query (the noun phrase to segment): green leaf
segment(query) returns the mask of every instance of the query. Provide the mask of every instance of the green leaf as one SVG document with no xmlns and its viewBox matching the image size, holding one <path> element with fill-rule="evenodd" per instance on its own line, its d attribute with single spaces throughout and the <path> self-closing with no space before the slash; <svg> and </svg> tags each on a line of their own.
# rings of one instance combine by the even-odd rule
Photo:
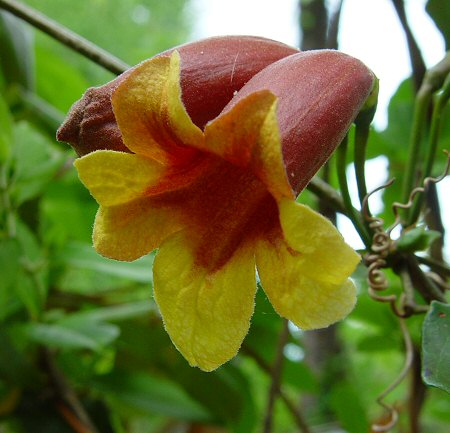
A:
<svg viewBox="0 0 450 433">
<path fill-rule="evenodd" d="M 30 316 L 35 319 L 39 317 L 45 304 L 48 289 L 47 264 L 40 245 L 36 236 L 23 221 L 17 218 L 15 222 L 17 238 L 22 252 L 21 261 L 21 267 L 16 277 L 16 293 L 26 307 Z"/>
<path fill-rule="evenodd" d="M 422 251 L 427 249 L 437 239 L 441 237 L 441 233 L 433 230 L 428 230 L 424 227 L 416 227 L 406 232 L 404 232 L 397 242 L 397 248 L 399 251 L 410 252 Z"/>
<path fill-rule="evenodd" d="M 20 264 L 19 262 L 21 254 L 19 243 L 16 239 L 8 238 L 0 239 L 0 262 L 2 266 L 2 270 L 0 273 L 0 287 L 4 290 L 0 292 L 0 298 L 3 292 L 12 287 L 15 280 L 16 275 L 20 268 Z"/>
<path fill-rule="evenodd" d="M 27 89 L 33 90 L 34 86 L 34 51 L 32 30 L 19 19 L 7 13 L 0 11 L 0 66 L 3 71 L 3 76 L 8 84 L 17 83 Z"/>
<path fill-rule="evenodd" d="M 32 323 L 27 326 L 25 330 L 30 339 L 45 346 L 68 350 L 87 349 L 97 352 L 117 338 L 119 334 L 119 329 L 114 325 L 96 322 L 74 321 L 67 319 L 55 324 Z"/>
<path fill-rule="evenodd" d="M 84 269 L 88 269 L 96 272 L 103 273 L 127 279 L 133 281 L 145 283 L 152 283 L 152 267 L 153 257 L 149 255 L 133 262 L 120 262 L 102 257 L 95 251 L 91 245 L 73 242 L 69 244 L 56 258 L 57 262 L 69 266 Z"/>
<path fill-rule="evenodd" d="M 17 206 L 28 200 L 39 195 L 43 190 L 66 160 L 66 155 L 61 151 L 43 135 L 26 122 L 20 122 L 15 126 L 14 164 L 15 176 L 11 194 Z"/>
<path fill-rule="evenodd" d="M 423 357 L 422 378 L 426 384 L 440 388 L 450 393 L 450 305 L 436 301 L 432 301 L 431 307 L 424 320 L 423 327 L 422 353 Z"/>
<path fill-rule="evenodd" d="M 446 1 L 438 0 L 429 0 L 426 6 L 426 10 L 431 17 L 432 18 L 444 37 L 446 44 L 446 50 L 450 49 L 450 2 Z"/>
<path fill-rule="evenodd" d="M 7 238 L 0 240 L 0 261 L 2 269 L 0 273 L 0 321 L 3 320 L 20 307 L 20 302 L 15 292 L 16 284 L 16 279 L 21 267 L 20 264 L 21 252 L 18 240 Z"/>
<path fill-rule="evenodd" d="M 126 410 L 148 414 L 159 414 L 185 420 L 205 421 L 211 418 L 208 412 L 199 404 L 190 398 L 177 384 L 166 379 L 158 377 L 146 372 L 132 371 L 134 372 L 117 370 L 111 374 L 95 378 L 91 380 L 91 386 L 106 397 L 118 410 Z"/>
<path fill-rule="evenodd" d="M 155 304 L 148 300 L 133 302 L 127 304 L 98 308 L 94 308 L 90 310 L 71 314 L 70 318 L 77 318 L 78 320 L 91 322 L 98 321 L 122 321 L 132 319 L 139 317 L 145 317 L 157 311 Z"/>
<path fill-rule="evenodd" d="M 0 94 L 0 164 L 5 162 L 9 155 L 11 150 L 12 134 L 12 118 L 8 106 Z"/>
<path fill-rule="evenodd" d="M 359 433 L 369 431 L 369 424 L 359 393 L 360 392 L 350 381 L 336 383 L 331 392 L 330 403 L 340 423 L 345 430 L 350 433 Z"/>
<path fill-rule="evenodd" d="M 57 109 L 64 113 L 68 111 L 71 106 L 83 93 L 89 86 L 89 85 L 78 69 L 74 68 L 63 59 L 52 51 L 37 43 L 36 50 L 37 55 L 36 60 L 37 84 L 37 94 Z"/>
<path fill-rule="evenodd" d="M 250 386 L 249 382 L 239 369 L 228 363 L 212 373 L 205 373 L 198 369 L 191 368 L 180 355 L 173 365 L 167 363 L 167 374 L 174 380 L 183 387 L 186 392 L 208 410 L 214 417 L 217 420 L 232 427 L 232 431 L 242 433 L 246 433 L 252 431 L 256 422 L 255 407 L 252 394 L 249 391 Z"/>
</svg>

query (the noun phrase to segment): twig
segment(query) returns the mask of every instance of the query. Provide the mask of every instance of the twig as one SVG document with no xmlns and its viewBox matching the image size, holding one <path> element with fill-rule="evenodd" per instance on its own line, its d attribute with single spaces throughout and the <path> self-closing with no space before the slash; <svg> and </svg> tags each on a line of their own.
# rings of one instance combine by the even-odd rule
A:
<svg viewBox="0 0 450 433">
<path fill-rule="evenodd" d="M 425 74 L 426 68 L 423 58 L 418 45 L 409 26 L 405 11 L 404 2 L 403 0 L 392 0 L 392 2 L 396 11 L 406 37 L 410 56 L 411 64 L 413 71 L 413 76 L 416 92 L 420 87 Z"/>
<path fill-rule="evenodd" d="M 444 263 L 436 260 L 430 257 L 415 256 L 416 260 L 420 263 L 430 267 L 430 268 L 439 272 L 439 274 L 442 274 L 448 277 L 450 277 L 450 268 Z"/>
<path fill-rule="evenodd" d="M 62 373 L 58 369 L 52 354 L 48 349 L 44 348 L 43 350 L 45 362 L 49 376 L 56 391 L 61 400 L 68 406 L 78 419 L 84 426 L 85 430 L 78 429 L 78 432 L 89 433 L 99 433 L 99 432 L 91 420 L 88 413 L 84 408 L 73 389 L 70 387 Z"/>
<path fill-rule="evenodd" d="M 427 122 L 427 115 L 430 105 L 432 94 L 436 91 L 441 88 L 450 72 L 450 52 L 448 52 L 442 61 L 427 71 L 421 86 L 417 94 L 415 102 L 413 120 L 410 140 L 408 150 L 408 157 L 404 179 L 402 197 L 404 202 L 408 201 L 411 191 L 416 186 L 421 143 L 424 129 Z M 411 225 L 414 221 L 411 216 L 411 211 L 408 211 L 405 217 L 405 226 Z M 426 163 L 427 167 L 434 161 L 427 159 Z"/>
<path fill-rule="evenodd" d="M 82 423 L 74 413 L 64 404 L 60 402 L 56 404 L 57 409 L 65 420 L 76 433 L 92 433 L 92 431 Z"/>
<path fill-rule="evenodd" d="M 380 394 L 376 401 L 390 413 L 390 420 L 387 424 L 381 425 L 376 424 L 371 426 L 374 432 L 388 432 L 393 427 L 394 427 L 398 420 L 398 413 L 395 408 L 385 403 L 384 400 L 405 378 L 413 362 L 413 346 L 411 337 L 405 323 L 404 319 L 399 318 L 399 322 L 403 337 L 405 346 L 406 354 L 404 366 L 402 370 L 398 376 L 390 386 Z"/>
<path fill-rule="evenodd" d="M 426 276 L 420 267 L 415 256 L 413 255 L 409 255 L 405 258 L 411 278 L 414 283 L 414 287 L 418 290 L 424 300 L 429 304 L 432 300 L 436 300 L 444 303 L 447 301 L 444 295 L 432 280 Z"/>
<path fill-rule="evenodd" d="M 417 346 L 414 346 L 413 351 L 413 359 L 411 369 L 411 377 L 408 406 L 409 408 L 409 417 L 410 433 L 421 433 L 420 422 L 420 415 L 424 405 L 427 392 L 427 388 L 422 379 L 422 366 L 420 350 Z"/>
<path fill-rule="evenodd" d="M 119 75 L 130 67 L 125 63 L 116 57 L 49 18 L 37 11 L 14 0 L 0 0 L 0 9 L 3 9 L 18 17 L 52 37 L 68 47 L 84 56 L 113 73 Z"/>
<path fill-rule="evenodd" d="M 348 216 L 348 212 L 345 206 L 341 195 L 331 186 L 326 182 L 316 175 L 310 182 L 307 187 L 307 189 L 317 196 L 320 199 L 322 199 L 328 203 L 328 205 L 336 211 L 344 215 Z"/>
<path fill-rule="evenodd" d="M 300 25 L 302 36 L 300 45 L 302 50 L 321 49 L 326 47 L 326 33 L 328 21 L 327 11 L 324 0 L 311 0 L 309 1 L 305 1 L 299 2 L 300 12 Z"/>
<path fill-rule="evenodd" d="M 292 401 L 286 394 L 283 389 L 280 385 L 277 391 L 280 398 L 283 402 L 291 414 L 297 425 L 302 433 L 312 433 L 312 432 L 307 424 L 303 415 L 300 410 Z M 242 350 L 245 354 L 253 359 L 263 371 L 270 375 L 272 374 L 272 370 L 269 364 L 256 352 L 248 346 L 244 346 Z"/>
<path fill-rule="evenodd" d="M 287 342 L 289 334 L 288 323 L 287 319 L 283 319 L 282 329 L 280 333 L 277 346 L 276 355 L 272 369 L 272 374 L 271 372 L 272 380 L 269 391 L 264 424 L 264 433 L 271 433 L 272 429 L 272 425 L 274 405 L 279 392 L 281 380 L 281 375 L 284 357 L 284 348 Z"/>
<path fill-rule="evenodd" d="M 340 0 L 331 14 L 329 10 L 329 20 L 326 39 L 326 48 L 331 49 L 338 49 L 338 36 L 340 20 L 343 0 Z"/>
</svg>

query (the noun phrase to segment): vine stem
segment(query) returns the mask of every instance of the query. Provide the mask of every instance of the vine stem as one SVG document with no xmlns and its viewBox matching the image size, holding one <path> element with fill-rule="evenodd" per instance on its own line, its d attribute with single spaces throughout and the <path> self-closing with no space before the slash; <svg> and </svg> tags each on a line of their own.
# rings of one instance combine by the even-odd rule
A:
<svg viewBox="0 0 450 433">
<path fill-rule="evenodd" d="M 280 398 L 283 402 L 291 414 L 296 423 L 298 427 L 300 432 L 305 433 L 312 433 L 312 432 L 305 420 L 305 418 L 303 414 L 297 406 L 286 394 L 280 384 L 277 391 Z M 269 375 L 273 374 L 272 373 L 272 369 L 270 365 L 255 351 L 248 346 L 243 346 L 243 352 L 248 356 L 252 358 L 261 369 Z"/>
<path fill-rule="evenodd" d="M 280 333 L 277 346 L 276 355 L 272 369 L 272 375 L 271 373 L 272 381 L 269 391 L 264 424 L 264 433 L 271 433 L 272 429 L 273 414 L 275 402 L 279 392 L 281 380 L 281 374 L 284 357 L 284 348 L 288 340 L 289 334 L 288 322 L 287 319 L 283 319 L 282 329 Z"/>
<path fill-rule="evenodd" d="M 75 33 L 32 8 L 14 0 L 0 0 L 0 8 L 27 22 L 73 50 L 81 54 L 102 67 L 117 75 L 120 74 L 130 67 L 130 66 L 111 54 L 86 39 Z"/>
<path fill-rule="evenodd" d="M 450 72 L 450 52 L 448 52 L 442 61 L 427 71 L 421 86 L 416 97 L 411 134 L 408 151 L 408 157 L 404 179 L 402 196 L 404 203 L 408 201 L 411 190 L 415 187 L 417 179 L 416 179 L 420 156 L 420 149 L 423 135 L 427 122 L 427 116 L 433 93 L 442 87 L 447 76 Z M 416 222 L 412 217 L 412 212 L 407 209 L 403 223 L 406 227 Z M 434 159 L 434 155 L 430 151 L 427 160 L 427 166 L 433 163 Z"/>
<path fill-rule="evenodd" d="M 348 216 L 352 222 L 359 235 L 367 248 L 370 248 L 371 242 L 370 238 L 363 224 L 358 211 L 353 207 L 348 187 L 346 172 L 346 159 L 348 143 L 348 134 L 346 136 L 338 148 L 336 157 L 338 181 L 343 201 L 348 212 Z"/>
<path fill-rule="evenodd" d="M 443 85 L 442 91 L 435 96 L 430 130 L 429 141 L 427 148 L 427 153 L 425 163 L 425 167 L 421 176 L 421 180 L 419 184 L 423 183 L 426 178 L 431 175 L 433 164 L 436 154 L 441 127 L 442 113 L 450 97 L 450 71 Z M 421 198 L 416 199 L 411 210 L 410 218 L 408 222 L 412 222 L 416 221 L 419 215 L 423 199 Z"/>
</svg>

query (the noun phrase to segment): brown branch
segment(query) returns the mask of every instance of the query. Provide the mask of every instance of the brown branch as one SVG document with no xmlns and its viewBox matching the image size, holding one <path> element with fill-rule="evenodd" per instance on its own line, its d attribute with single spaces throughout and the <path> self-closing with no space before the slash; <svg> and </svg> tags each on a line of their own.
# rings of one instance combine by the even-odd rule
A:
<svg viewBox="0 0 450 433">
<path fill-rule="evenodd" d="M 282 329 L 279 336 L 275 358 L 271 373 L 272 381 L 269 390 L 264 427 L 264 433 L 270 433 L 272 429 L 273 412 L 276 399 L 279 394 L 284 356 L 284 348 L 287 342 L 289 335 L 288 323 L 287 319 L 283 319 Z"/>
<path fill-rule="evenodd" d="M 437 300 L 441 302 L 446 302 L 446 298 L 432 280 L 426 276 L 420 267 L 416 257 L 412 255 L 406 255 L 405 258 L 406 265 L 409 273 L 414 284 L 414 288 L 420 293 L 423 298 L 427 303 L 431 303 L 432 300 Z"/>
<path fill-rule="evenodd" d="M 73 428 L 75 424 L 78 426 L 76 431 L 79 433 L 99 433 L 99 432 L 93 423 L 88 413 L 85 409 L 74 391 L 70 386 L 62 373 L 58 368 L 54 359 L 53 355 L 50 350 L 44 348 L 43 351 L 45 365 L 51 382 L 59 398 L 64 402 L 66 407 L 65 410 L 60 407 L 66 419 Z M 69 409 L 76 417 L 79 421 L 79 423 L 73 423 L 74 416 L 66 416 Z M 84 430 L 79 426 L 80 422 L 84 426 Z"/>
<path fill-rule="evenodd" d="M 101 66 L 113 73 L 118 75 L 125 71 L 129 66 L 116 57 L 63 26 L 30 7 L 13 0 L 0 0 L 0 8 L 27 22 L 73 50 L 81 54 Z"/>
<path fill-rule="evenodd" d="M 302 34 L 301 44 L 300 45 L 302 50 L 308 50 L 325 48 L 326 44 L 326 35 L 328 18 L 324 0 L 312 0 L 307 2 L 299 0 L 300 20 L 300 26 Z"/>
<path fill-rule="evenodd" d="M 416 346 L 414 346 L 411 370 L 411 379 L 409 393 L 409 400 L 408 405 L 409 415 L 410 433 L 421 433 L 420 422 L 420 415 L 426 398 L 427 388 L 423 382 L 421 375 L 422 367 L 420 349 Z"/>
<path fill-rule="evenodd" d="M 328 26 L 326 45 L 326 48 L 331 49 L 338 49 L 338 36 L 340 20 L 343 1 L 344 0 L 340 0 L 336 8 L 331 15 Z"/>
<path fill-rule="evenodd" d="M 433 258 L 429 257 L 415 256 L 415 257 L 418 262 L 427 266 L 441 275 L 443 275 L 446 277 L 450 277 L 450 269 L 445 263 L 438 261 Z"/>
<path fill-rule="evenodd" d="M 430 183 L 425 191 L 425 195 L 427 210 L 425 214 L 425 219 L 428 226 L 431 230 L 438 231 L 441 235 L 441 237 L 435 240 L 430 247 L 430 254 L 433 259 L 440 262 L 444 262 L 443 252 L 445 233 L 445 228 L 442 219 L 441 210 L 436 184 Z"/>
<path fill-rule="evenodd" d="M 71 410 L 64 404 L 61 402 L 56 404 L 57 409 L 61 415 L 70 427 L 77 433 L 92 433 L 92 431 L 82 423 L 72 410 Z"/>
<path fill-rule="evenodd" d="M 407 19 L 403 0 L 392 0 L 395 9 L 405 34 L 407 41 L 411 64 L 413 72 L 413 78 L 416 91 L 418 91 L 422 83 L 426 70 L 425 62 L 424 61 L 418 45 L 411 30 Z"/>
<path fill-rule="evenodd" d="M 319 199 L 323 199 L 328 203 L 329 207 L 342 214 L 348 216 L 349 212 L 347 210 L 345 206 L 341 195 L 331 186 L 326 182 L 316 175 L 310 182 L 307 187 L 307 189 L 317 196 Z"/>
<path fill-rule="evenodd" d="M 283 402 L 291 414 L 299 429 L 303 433 L 312 433 L 312 432 L 306 422 L 304 416 L 301 412 L 292 401 L 285 393 L 283 388 L 280 383 L 279 389 L 277 391 L 280 398 Z M 263 371 L 270 375 L 272 374 L 272 369 L 270 366 L 258 353 L 248 346 L 243 346 L 242 352 L 254 360 Z"/>
</svg>

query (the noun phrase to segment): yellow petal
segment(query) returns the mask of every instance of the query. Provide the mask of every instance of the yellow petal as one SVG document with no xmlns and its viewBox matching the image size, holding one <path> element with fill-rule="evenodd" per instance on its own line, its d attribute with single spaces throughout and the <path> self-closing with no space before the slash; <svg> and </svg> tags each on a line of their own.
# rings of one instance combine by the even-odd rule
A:
<svg viewBox="0 0 450 433">
<path fill-rule="evenodd" d="M 308 207 L 287 199 L 281 199 L 279 203 L 280 220 L 285 240 L 290 247 L 300 254 L 299 262 L 302 275 L 309 277 L 316 280 L 336 284 L 343 283 L 355 269 L 360 260 L 360 256 L 345 242 L 342 236 L 330 221 Z"/>
<path fill-rule="evenodd" d="M 207 372 L 215 369 L 236 355 L 249 327 L 254 307 L 254 297 L 256 288 L 254 255 L 250 247 L 242 247 L 218 270 L 210 272 L 196 263 L 191 243 L 184 232 L 178 232 L 165 241 L 158 252 L 153 266 L 154 282 L 154 295 L 161 312 L 166 329 L 175 345 L 192 366 L 197 366 Z"/>
<path fill-rule="evenodd" d="M 114 206 L 128 202 L 142 196 L 146 190 L 160 182 L 165 172 L 164 167 L 155 161 L 149 159 L 138 155 L 107 150 L 99 150 L 76 160 L 74 164 L 78 172 L 80 179 L 100 205 L 107 206 Z"/>
<path fill-rule="evenodd" d="M 282 156 L 281 146 L 276 115 L 276 97 L 270 91 L 259 91 L 247 96 L 206 126 L 205 131 L 205 150 L 216 154 L 234 164 L 252 171 L 266 186 L 275 197 L 293 197 L 293 193 L 287 179 Z"/>
<path fill-rule="evenodd" d="M 160 57 L 148 60 L 134 69 L 113 93 L 112 102 L 115 116 L 125 144 L 133 152 L 147 156 L 164 163 L 188 159 L 192 156 L 194 149 L 185 147 L 203 141 L 203 133 L 191 120 L 181 100 L 180 73 L 180 58 L 178 52 L 174 51 L 171 57 Z"/>
<path fill-rule="evenodd" d="M 174 211 L 164 208 L 155 208 L 150 199 L 145 198 L 118 206 L 108 207 L 100 207 L 95 220 L 93 236 L 94 248 L 103 256 L 122 261 L 132 261 L 148 253 L 158 247 L 167 236 L 180 229 L 180 225 L 177 220 Z"/>
<path fill-rule="evenodd" d="M 275 237 L 270 240 L 260 240 L 256 252 L 256 259 L 258 271 L 263 288 L 274 308 L 281 316 L 285 317 L 304 330 L 323 328 L 344 318 L 350 313 L 356 303 L 356 292 L 354 284 L 349 280 L 336 284 L 316 280 L 303 274 L 302 256 L 296 253 L 289 248 L 281 237 Z"/>
</svg>

